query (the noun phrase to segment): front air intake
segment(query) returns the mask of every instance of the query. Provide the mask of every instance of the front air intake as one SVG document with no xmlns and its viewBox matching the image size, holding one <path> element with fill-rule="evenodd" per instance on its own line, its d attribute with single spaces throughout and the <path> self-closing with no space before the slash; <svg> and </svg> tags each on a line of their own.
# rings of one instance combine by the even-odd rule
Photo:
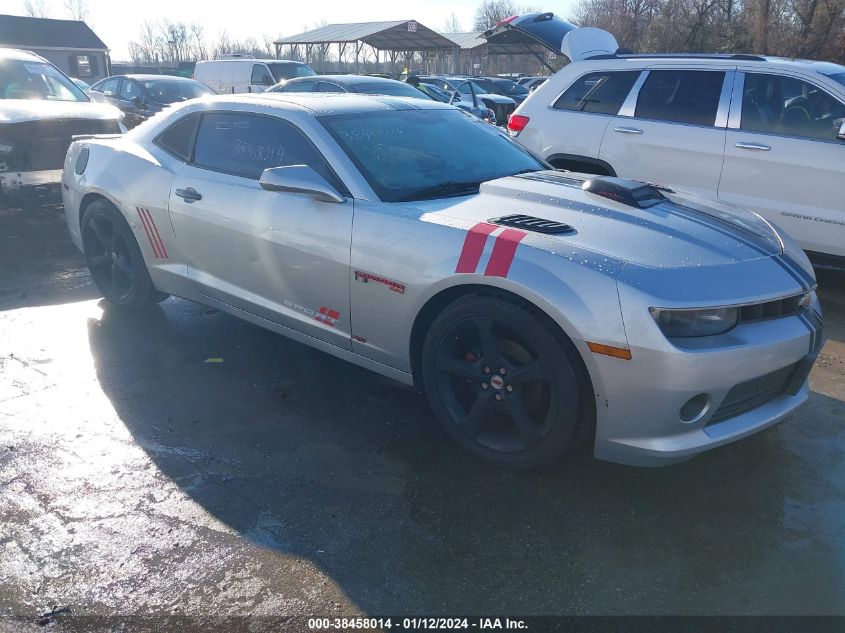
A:
<svg viewBox="0 0 845 633">
<path fill-rule="evenodd" d="M 574 232 L 574 229 L 570 225 L 558 222 L 526 215 L 516 214 L 490 219 L 489 222 L 493 224 L 518 228 L 529 231 L 545 234 L 562 234 Z"/>
</svg>

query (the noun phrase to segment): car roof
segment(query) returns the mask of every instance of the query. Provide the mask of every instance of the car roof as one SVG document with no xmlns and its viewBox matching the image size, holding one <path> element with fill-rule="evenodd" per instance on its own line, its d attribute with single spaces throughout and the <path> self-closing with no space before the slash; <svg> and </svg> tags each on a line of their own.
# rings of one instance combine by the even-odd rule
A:
<svg viewBox="0 0 845 633">
<path fill-rule="evenodd" d="M 278 93 L 264 92 L 262 93 L 218 95 L 204 99 L 205 103 L 224 105 L 228 104 L 249 105 L 258 102 L 265 106 L 278 107 L 286 109 L 303 109 L 309 111 L 315 116 L 363 112 L 432 109 L 451 109 L 451 106 L 429 99 L 410 97 L 398 97 L 382 95 L 372 95 L 353 93 Z"/>
<path fill-rule="evenodd" d="M 232 58 L 230 59 L 200 60 L 196 64 L 222 63 L 264 63 L 300 65 L 306 65 L 306 63 L 304 62 L 292 60 L 286 60 L 271 58 L 261 58 L 257 59 L 253 58 Z"/>
<path fill-rule="evenodd" d="M 575 63 L 609 61 L 618 61 L 641 62 L 645 65 L 652 63 L 677 63 L 704 62 L 718 66 L 723 65 L 734 66 L 740 63 L 752 65 L 757 64 L 770 64 L 787 68 L 799 66 L 804 70 L 821 73 L 827 75 L 845 72 L 845 66 L 829 62 L 813 60 L 749 54 L 700 54 L 667 53 L 663 54 L 629 54 L 601 55 L 585 59 Z"/>
<path fill-rule="evenodd" d="M 309 80 L 322 80 L 333 81 L 338 83 L 353 84 L 379 84 L 402 83 L 397 80 L 375 76 L 335 74 L 336 75 L 314 75 L 306 77 L 299 77 L 289 80 L 289 83 L 296 83 Z"/>
<path fill-rule="evenodd" d="M 194 82 L 195 80 L 181 76 L 152 74 L 126 74 L 122 75 L 115 75 L 108 78 L 123 77 L 140 81 L 166 80 L 183 81 L 187 81 Z"/>
<path fill-rule="evenodd" d="M 30 51 L 20 49 L 0 48 L 0 59 L 5 60 L 33 61 L 37 61 L 41 62 L 46 61 L 42 57 Z"/>
</svg>

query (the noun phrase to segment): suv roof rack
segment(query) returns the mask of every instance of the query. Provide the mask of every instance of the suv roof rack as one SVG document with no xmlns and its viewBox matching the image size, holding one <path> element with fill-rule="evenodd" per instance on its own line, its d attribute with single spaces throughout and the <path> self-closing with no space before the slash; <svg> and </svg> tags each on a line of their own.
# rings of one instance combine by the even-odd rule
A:
<svg viewBox="0 0 845 633">
<path fill-rule="evenodd" d="M 738 54 L 674 53 L 636 54 L 632 54 L 627 53 L 605 54 L 593 56 L 588 58 L 590 60 L 615 59 L 670 59 L 674 58 L 689 59 L 711 59 L 726 60 L 749 61 L 767 61 L 764 56 L 751 54 Z"/>
</svg>

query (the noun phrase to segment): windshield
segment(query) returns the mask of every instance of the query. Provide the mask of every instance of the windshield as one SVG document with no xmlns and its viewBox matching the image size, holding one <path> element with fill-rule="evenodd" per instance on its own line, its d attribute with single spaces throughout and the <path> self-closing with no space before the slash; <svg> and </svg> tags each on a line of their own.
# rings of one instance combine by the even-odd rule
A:
<svg viewBox="0 0 845 633">
<path fill-rule="evenodd" d="M 0 98 L 5 99 L 49 100 L 58 101 L 85 102 L 90 100 L 76 85 L 50 64 L 42 62 L 15 60 L 2 60 L 0 64 Z"/>
<path fill-rule="evenodd" d="M 277 83 L 287 79 L 298 77 L 314 76 L 316 74 L 308 65 L 300 63 L 278 63 L 268 62 L 267 65 L 270 69 Z"/>
<path fill-rule="evenodd" d="M 162 104 L 170 104 L 207 95 L 214 94 L 212 90 L 199 82 L 194 81 L 170 80 L 161 80 L 155 79 L 141 82 L 153 101 Z"/>
<path fill-rule="evenodd" d="M 382 95 L 421 98 L 430 98 L 425 93 L 409 84 L 398 82 L 386 82 L 358 83 L 349 85 L 349 89 L 353 92 L 361 94 Z"/>
<path fill-rule="evenodd" d="M 426 83 L 419 84 L 427 95 L 434 100 L 446 103 L 450 102 L 451 94 L 448 92 L 432 84 Z"/>
<path fill-rule="evenodd" d="M 845 86 L 845 72 L 840 73 L 828 75 L 830 78 L 842 85 Z"/>
<path fill-rule="evenodd" d="M 355 164 L 382 201 L 390 202 L 475 193 L 482 182 L 518 173 L 546 169 L 545 165 L 492 126 L 470 117 L 455 109 L 383 111 L 323 116 L 319 120 Z M 435 195 L 426 190 L 446 189 L 454 185 L 463 185 Z"/>
<path fill-rule="evenodd" d="M 509 80 L 491 80 L 501 91 L 504 95 L 524 95 L 528 94 L 528 90 L 523 86 Z"/>
<path fill-rule="evenodd" d="M 472 90 L 477 94 L 486 94 L 489 92 L 476 82 L 468 80 L 454 80 L 455 88 L 462 94 L 467 95 L 471 94 L 470 89 L 470 85 L 472 86 Z"/>
</svg>

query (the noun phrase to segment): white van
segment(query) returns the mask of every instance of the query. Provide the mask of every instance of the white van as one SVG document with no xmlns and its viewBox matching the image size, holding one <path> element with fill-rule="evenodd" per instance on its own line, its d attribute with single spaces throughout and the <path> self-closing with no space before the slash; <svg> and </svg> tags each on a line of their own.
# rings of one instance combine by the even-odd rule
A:
<svg viewBox="0 0 845 633">
<path fill-rule="evenodd" d="M 240 93 L 263 92 L 269 87 L 287 79 L 315 75 L 314 71 L 305 63 L 287 60 L 243 58 L 204 61 L 197 62 L 192 78 L 201 82 L 219 94 L 230 93 Z"/>
</svg>

